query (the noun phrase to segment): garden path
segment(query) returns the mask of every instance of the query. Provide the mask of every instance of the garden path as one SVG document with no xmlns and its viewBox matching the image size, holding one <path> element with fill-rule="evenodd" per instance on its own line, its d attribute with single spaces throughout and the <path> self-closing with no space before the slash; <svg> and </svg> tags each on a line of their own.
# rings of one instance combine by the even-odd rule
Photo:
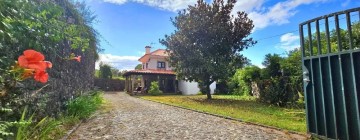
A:
<svg viewBox="0 0 360 140">
<path fill-rule="evenodd" d="M 104 95 L 106 100 L 108 100 L 112 107 L 106 111 L 101 111 L 89 120 L 81 124 L 77 130 L 71 135 L 69 139 L 79 139 L 83 140 L 96 139 L 107 139 L 111 140 L 120 139 L 137 139 L 141 140 L 146 139 L 247 139 L 307 139 L 303 136 L 289 133 L 277 130 L 226 119 L 192 111 L 166 105 L 132 97 L 122 92 L 109 92 Z"/>
</svg>

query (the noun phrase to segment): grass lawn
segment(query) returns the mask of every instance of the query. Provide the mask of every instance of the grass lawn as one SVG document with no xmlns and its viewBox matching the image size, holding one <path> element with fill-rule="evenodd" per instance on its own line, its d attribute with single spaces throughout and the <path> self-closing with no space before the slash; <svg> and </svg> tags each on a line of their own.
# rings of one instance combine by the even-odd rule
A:
<svg viewBox="0 0 360 140">
<path fill-rule="evenodd" d="M 250 122 L 280 128 L 282 129 L 296 131 L 302 133 L 306 133 L 305 109 L 294 109 L 282 108 L 270 105 L 257 102 L 250 98 L 242 98 L 237 96 L 225 95 L 213 95 L 213 100 L 207 100 L 205 95 L 188 96 L 172 95 L 166 96 L 143 96 L 139 98 L 141 98 L 160 102 L 173 105 L 192 109 L 220 115 L 240 119 L 246 122 Z"/>
</svg>

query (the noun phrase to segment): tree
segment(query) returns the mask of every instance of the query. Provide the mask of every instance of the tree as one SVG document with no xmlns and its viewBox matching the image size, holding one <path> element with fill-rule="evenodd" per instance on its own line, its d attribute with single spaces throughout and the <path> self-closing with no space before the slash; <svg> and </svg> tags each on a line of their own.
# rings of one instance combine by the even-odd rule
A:
<svg viewBox="0 0 360 140">
<path fill-rule="evenodd" d="M 142 68 L 142 64 L 138 64 L 135 68 L 135 70 L 141 70 Z"/>
<path fill-rule="evenodd" d="M 264 69 L 262 77 L 265 79 L 267 79 L 271 77 L 276 77 L 281 75 L 281 68 L 280 64 L 283 59 L 280 55 L 276 54 L 267 54 L 266 56 L 265 54 L 265 59 L 263 63 L 262 63 L 266 68 Z"/>
<path fill-rule="evenodd" d="M 114 67 L 111 67 L 112 78 L 113 77 L 119 77 L 120 70 Z"/>
<path fill-rule="evenodd" d="M 112 75 L 111 66 L 107 64 L 100 64 L 100 78 L 111 79 L 112 77 Z"/>
<path fill-rule="evenodd" d="M 256 43 L 252 38 L 248 37 L 250 34 L 254 26 L 252 20 L 250 20 L 245 12 L 239 12 L 234 16 L 230 15 L 236 1 L 237 0 L 230 0 L 226 3 L 222 0 L 214 0 L 212 4 L 208 4 L 203 0 L 198 0 L 197 4 L 193 6 L 189 6 L 187 9 L 179 12 L 175 19 L 170 19 L 177 30 L 169 36 L 165 34 L 165 39 L 161 39 L 160 43 L 166 46 L 170 53 L 169 61 L 177 73 L 178 77 L 186 80 L 199 82 L 199 85 L 203 85 L 208 99 L 211 99 L 210 88 L 210 84 L 225 77 L 229 77 L 233 75 L 237 68 L 241 67 L 245 59 L 245 58 L 240 52 L 245 49 L 252 46 Z"/>
<path fill-rule="evenodd" d="M 302 65 L 301 53 L 300 49 L 297 49 L 290 51 L 287 58 L 283 58 L 285 59 L 281 62 L 281 68 L 283 71 L 284 76 L 286 76 L 290 78 L 290 82 L 291 86 L 293 89 L 295 96 L 299 94 L 300 93 L 303 97 L 303 84 Z"/>
</svg>

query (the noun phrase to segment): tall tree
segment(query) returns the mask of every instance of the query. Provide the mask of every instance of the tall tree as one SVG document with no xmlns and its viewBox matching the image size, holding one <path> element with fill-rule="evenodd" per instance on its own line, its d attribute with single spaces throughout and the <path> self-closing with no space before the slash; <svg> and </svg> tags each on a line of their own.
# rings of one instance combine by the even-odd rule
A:
<svg viewBox="0 0 360 140">
<path fill-rule="evenodd" d="M 141 70 L 142 68 L 142 64 L 138 64 L 135 68 L 135 70 Z"/>
<path fill-rule="evenodd" d="M 110 65 L 106 64 L 100 64 L 100 78 L 111 79 L 112 77 L 112 73 L 111 69 L 112 67 Z"/>
<path fill-rule="evenodd" d="M 212 4 L 208 4 L 203 0 L 198 0 L 196 5 L 190 6 L 185 10 L 179 12 L 175 19 L 170 19 L 177 30 L 170 35 L 165 35 L 165 39 L 161 39 L 160 43 L 166 46 L 170 53 L 169 61 L 180 78 L 191 81 L 195 81 L 199 83 L 207 94 L 207 98 L 211 100 L 210 88 L 210 84 L 219 79 L 232 76 L 235 72 L 237 67 L 241 67 L 245 59 L 245 58 L 240 52 L 245 49 L 252 46 L 256 43 L 253 39 L 248 37 L 250 34 L 254 26 L 252 20 L 250 20 L 245 12 L 237 12 L 236 16 L 230 15 L 236 1 L 237 0 L 228 0 L 225 4 L 224 0 L 214 0 Z"/>
<path fill-rule="evenodd" d="M 275 77 L 280 76 L 282 72 L 281 71 L 281 66 L 280 64 L 283 59 L 280 55 L 276 54 L 267 54 L 266 56 L 265 54 L 265 59 L 263 63 L 262 63 L 266 68 L 264 70 L 264 74 L 261 76 L 266 79 L 267 79 L 271 77 Z"/>
</svg>

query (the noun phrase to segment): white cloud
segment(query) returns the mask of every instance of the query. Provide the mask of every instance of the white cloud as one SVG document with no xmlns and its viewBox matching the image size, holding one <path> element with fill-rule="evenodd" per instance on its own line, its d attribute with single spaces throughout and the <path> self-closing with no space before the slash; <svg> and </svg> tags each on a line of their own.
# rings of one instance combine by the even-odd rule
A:
<svg viewBox="0 0 360 140">
<path fill-rule="evenodd" d="M 238 0 L 233 9 L 232 14 L 236 14 L 236 12 L 240 11 L 244 11 L 248 13 L 249 17 L 253 20 L 255 26 L 255 30 L 265 28 L 272 25 L 280 25 L 284 24 L 289 23 L 289 18 L 293 17 L 297 12 L 296 8 L 301 5 L 307 5 L 311 4 L 325 2 L 329 0 L 287 0 L 278 2 L 274 5 L 270 6 L 264 6 L 265 0 Z M 184 9 L 188 7 L 188 5 L 195 5 L 197 0 L 101 0 L 107 2 L 118 4 L 124 4 L 128 2 L 135 2 L 166 10 L 176 12 L 176 11 Z M 341 5 L 347 5 L 351 0 L 347 0 Z"/>
<path fill-rule="evenodd" d="M 293 16 L 298 12 L 296 8 L 301 5 L 306 5 L 310 4 L 324 2 L 328 0 L 288 0 L 276 3 L 275 5 L 267 7 L 263 6 L 264 4 L 264 0 L 255 0 L 249 1 L 243 0 L 239 0 L 236 4 L 234 8 L 232 13 L 235 13 L 235 11 L 244 11 L 248 13 L 249 17 L 249 18 L 253 20 L 255 26 L 255 30 L 258 29 L 266 28 L 267 26 L 274 25 L 280 25 L 284 24 L 289 23 L 289 19 Z"/>
<path fill-rule="evenodd" d="M 250 0 L 252 1 L 244 0 L 238 0 L 233 9 L 232 13 L 234 14 L 239 11 L 252 12 L 250 11 L 256 10 L 260 10 L 264 2 L 264 0 Z"/>
<path fill-rule="evenodd" d="M 188 5 L 193 5 L 195 4 L 197 0 L 103 0 L 104 2 L 108 2 L 118 4 L 123 4 L 127 2 L 135 2 L 144 4 L 155 7 L 166 10 L 173 11 L 175 12 L 176 11 L 184 9 L 188 7 Z"/>
<path fill-rule="evenodd" d="M 283 35 L 280 37 L 280 44 L 277 45 L 276 48 L 281 49 L 283 49 L 287 51 L 294 50 L 295 48 L 299 48 L 300 47 L 299 42 L 299 36 L 292 33 L 288 33 Z"/>
<path fill-rule="evenodd" d="M 108 2 L 118 4 L 120 5 L 125 3 L 129 0 L 104 0 L 104 2 Z"/>
<path fill-rule="evenodd" d="M 100 62 L 104 63 L 109 64 L 114 67 L 120 70 L 133 70 L 140 62 L 137 60 L 141 57 L 139 56 L 120 56 L 109 54 L 99 54 L 99 59 L 96 63 L 96 69 L 99 69 L 99 64 Z"/>
</svg>

